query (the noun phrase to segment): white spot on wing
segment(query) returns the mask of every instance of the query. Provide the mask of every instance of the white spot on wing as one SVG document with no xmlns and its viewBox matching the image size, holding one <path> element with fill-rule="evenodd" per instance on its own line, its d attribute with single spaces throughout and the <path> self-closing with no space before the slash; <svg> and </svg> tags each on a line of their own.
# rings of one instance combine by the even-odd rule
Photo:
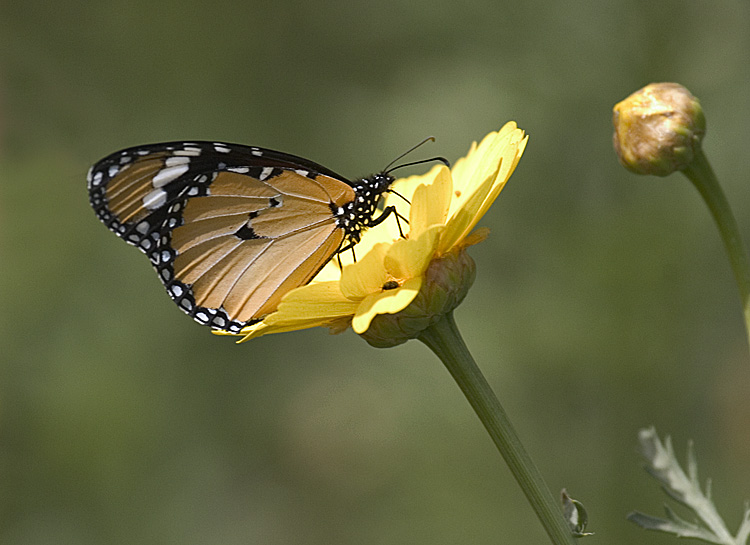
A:
<svg viewBox="0 0 750 545">
<path fill-rule="evenodd" d="M 214 143 L 214 149 L 216 152 L 223 153 L 230 153 L 231 149 L 224 144 L 218 143 Z"/>
<path fill-rule="evenodd" d="M 162 169 L 153 177 L 152 182 L 153 187 L 160 188 L 174 180 L 189 170 L 189 166 L 185 164 L 177 166 L 168 166 Z"/>
<path fill-rule="evenodd" d="M 186 165 L 190 163 L 190 158 L 185 156 L 174 156 L 166 159 L 165 162 L 165 166 L 170 167 L 181 165 Z M 176 150 L 175 155 L 176 155 L 180 152 Z"/>
<path fill-rule="evenodd" d="M 243 174 L 249 172 L 249 167 L 231 167 L 226 169 L 228 171 Z"/>
<path fill-rule="evenodd" d="M 199 156 L 201 153 L 201 149 L 193 147 L 186 147 L 181 150 L 176 150 L 172 153 L 177 156 Z"/>
<path fill-rule="evenodd" d="M 147 194 L 143 199 L 143 206 L 150 210 L 154 210 L 161 207 L 166 203 L 167 193 L 162 189 L 157 189 Z"/>
</svg>

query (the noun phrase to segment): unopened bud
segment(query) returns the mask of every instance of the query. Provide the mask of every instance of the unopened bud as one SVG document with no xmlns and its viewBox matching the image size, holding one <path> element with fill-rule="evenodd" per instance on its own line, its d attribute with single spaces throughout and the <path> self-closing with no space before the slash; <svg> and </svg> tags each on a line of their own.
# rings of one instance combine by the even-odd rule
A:
<svg viewBox="0 0 750 545">
<path fill-rule="evenodd" d="M 622 165 L 638 174 L 650 174 L 660 176 L 666 176 L 677 170 L 683 169 L 691 163 L 706 131 L 706 121 L 699 102 L 685 87 L 675 83 L 652 83 L 641 89 L 616 105 L 613 112 L 614 136 L 614 148 Z"/>
</svg>

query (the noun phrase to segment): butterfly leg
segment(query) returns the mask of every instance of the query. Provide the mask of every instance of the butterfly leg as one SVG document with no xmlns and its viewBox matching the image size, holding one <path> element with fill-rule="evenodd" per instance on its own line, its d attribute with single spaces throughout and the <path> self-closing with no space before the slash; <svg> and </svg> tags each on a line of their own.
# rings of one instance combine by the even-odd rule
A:
<svg viewBox="0 0 750 545">
<path fill-rule="evenodd" d="M 354 248 L 358 240 L 350 240 L 347 244 L 343 246 L 337 251 L 336 255 L 340 271 L 342 269 L 342 265 L 340 257 L 341 253 L 342 253 L 348 250 L 351 250 L 353 258 L 353 262 L 357 262 L 356 254 Z"/>
<path fill-rule="evenodd" d="M 396 218 L 397 224 L 401 238 L 406 238 L 403 232 L 400 221 L 404 221 L 408 225 L 409 223 L 407 219 L 403 216 L 396 210 L 395 206 L 389 206 L 384 209 L 382 214 L 373 220 L 369 223 L 368 227 L 373 227 L 378 225 L 384 221 L 390 214 L 394 214 Z"/>
<path fill-rule="evenodd" d="M 411 205 L 411 202 L 402 195 L 399 193 L 391 189 L 390 189 L 386 191 L 399 197 L 403 200 L 408 204 Z"/>
</svg>

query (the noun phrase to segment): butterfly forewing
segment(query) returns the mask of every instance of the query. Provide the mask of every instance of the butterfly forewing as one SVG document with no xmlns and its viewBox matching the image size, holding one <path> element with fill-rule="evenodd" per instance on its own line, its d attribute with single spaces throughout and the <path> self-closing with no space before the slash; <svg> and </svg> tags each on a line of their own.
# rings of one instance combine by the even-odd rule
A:
<svg viewBox="0 0 750 545">
<path fill-rule="evenodd" d="M 122 238 L 138 247 L 149 256 L 169 294 L 182 309 L 198 321 L 216 328 L 236 331 L 273 311 L 286 292 L 308 282 L 340 248 L 348 233 L 338 225 L 334 211 L 355 200 L 355 191 L 346 179 L 323 167 L 305 159 L 261 148 L 217 143 L 196 142 L 165 144 L 133 148 L 110 155 L 92 167 L 88 179 L 90 201 L 101 221 Z"/>
</svg>

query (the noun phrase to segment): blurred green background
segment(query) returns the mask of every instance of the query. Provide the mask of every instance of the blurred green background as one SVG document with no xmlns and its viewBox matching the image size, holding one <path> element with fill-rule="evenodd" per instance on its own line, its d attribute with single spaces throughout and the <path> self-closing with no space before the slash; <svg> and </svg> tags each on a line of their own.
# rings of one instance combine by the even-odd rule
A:
<svg viewBox="0 0 750 545">
<path fill-rule="evenodd" d="M 733 530 L 750 495 L 750 363 L 734 279 L 709 213 L 685 177 L 634 177 L 619 166 L 611 147 L 611 108 L 616 102 L 651 81 L 680 81 L 701 99 L 709 122 L 705 148 L 750 241 L 750 186 L 747 181 L 750 128 L 750 6 L 746 0 L 620 0 L 427 2 L 327 0 L 318 2 L 77 1 L 3 0 L 0 11 L 0 544 L 446 544 L 547 543 L 547 538 L 469 406 L 436 357 L 417 341 L 389 350 L 375 350 L 350 332 L 335 337 L 320 329 L 267 337 L 239 346 L 197 325 L 172 305 L 143 255 L 106 231 L 87 203 L 85 175 L 90 164 L 112 151 L 137 144 L 180 139 L 212 139 L 260 145 L 303 155 L 351 177 L 375 171 L 428 134 L 438 138 L 422 152 L 458 159 L 474 141 L 512 119 L 530 134 L 530 144 L 515 174 L 482 224 L 492 229 L 491 239 L 471 250 L 479 268 L 476 284 L 456 314 L 459 327 L 553 490 L 565 487 L 588 507 L 594 544 L 673 543 L 675 538 L 644 532 L 624 519 L 633 508 L 661 515 L 662 496 L 641 469 L 636 430 L 651 425 L 672 436 L 682 459 L 686 442 L 694 438 L 703 476 L 713 476 L 715 500 Z"/>
</svg>

